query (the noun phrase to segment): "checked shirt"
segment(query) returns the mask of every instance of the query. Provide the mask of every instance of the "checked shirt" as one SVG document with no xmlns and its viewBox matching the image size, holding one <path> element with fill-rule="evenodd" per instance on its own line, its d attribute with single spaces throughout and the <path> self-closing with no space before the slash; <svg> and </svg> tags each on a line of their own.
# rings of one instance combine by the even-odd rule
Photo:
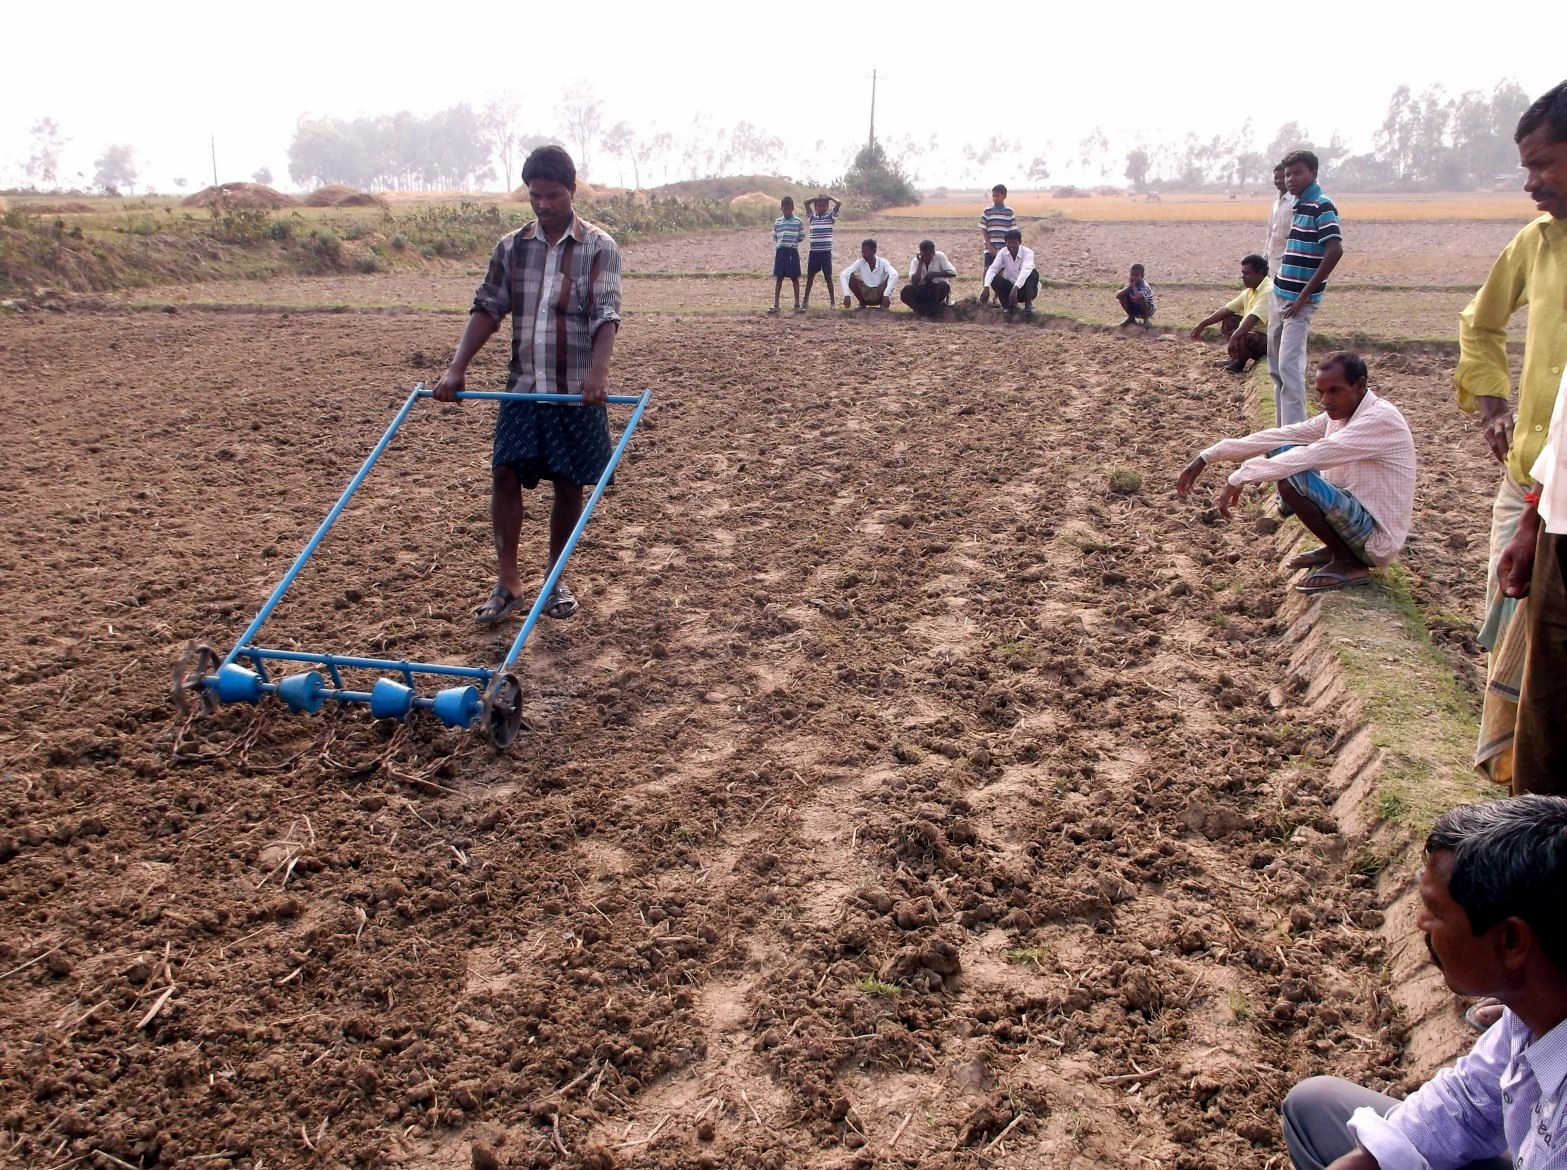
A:
<svg viewBox="0 0 1567 1170">
<path fill-rule="evenodd" d="M 472 311 L 486 313 L 498 323 L 509 313 L 512 319 L 512 344 L 507 391 L 529 393 L 579 393 L 591 364 L 592 344 L 599 327 L 620 325 L 621 271 L 618 247 L 606 232 L 576 217 L 557 245 L 550 246 L 534 221 L 502 238 L 495 248 L 483 283 L 475 294 Z M 605 408 L 506 401 L 498 411 L 492 464 L 515 466 L 525 487 L 545 478 L 586 485 L 599 479 L 611 453 Z"/>
</svg>

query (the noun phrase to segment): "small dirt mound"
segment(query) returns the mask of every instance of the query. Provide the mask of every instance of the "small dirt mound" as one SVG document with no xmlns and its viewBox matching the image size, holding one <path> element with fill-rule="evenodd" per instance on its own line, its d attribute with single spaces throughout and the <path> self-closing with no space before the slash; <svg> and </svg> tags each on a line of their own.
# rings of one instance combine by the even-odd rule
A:
<svg viewBox="0 0 1567 1170">
<path fill-rule="evenodd" d="M 328 184 L 312 192 L 304 198 L 305 205 L 313 207 L 387 207 L 387 201 L 379 195 L 338 184 Z"/>
<path fill-rule="evenodd" d="M 297 206 L 299 201 L 268 186 L 247 182 L 231 182 L 205 188 L 183 199 L 179 206 L 195 208 L 206 208 L 214 206 L 221 202 L 233 207 L 275 210 L 287 207 Z"/>
<path fill-rule="evenodd" d="M 759 191 L 752 191 L 744 193 L 733 198 L 729 202 L 729 207 L 732 212 L 757 211 L 771 208 L 777 206 L 779 201 L 770 195 Z"/>
</svg>

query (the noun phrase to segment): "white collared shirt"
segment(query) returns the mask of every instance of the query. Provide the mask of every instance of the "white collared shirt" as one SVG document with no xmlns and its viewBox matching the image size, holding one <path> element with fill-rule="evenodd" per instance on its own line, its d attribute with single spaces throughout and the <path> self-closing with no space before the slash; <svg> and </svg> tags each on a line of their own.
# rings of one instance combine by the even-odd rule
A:
<svg viewBox="0 0 1567 1170">
<path fill-rule="evenodd" d="M 1567 536 L 1567 374 L 1564 374 L 1562 385 L 1557 393 L 1546 442 L 1530 471 L 1531 478 L 1542 486 L 1537 508 L 1545 532 Z"/>
<path fill-rule="evenodd" d="M 1015 286 L 1020 285 L 1035 268 L 1035 258 L 1032 249 L 1020 245 L 1014 258 L 1009 248 L 1003 247 L 987 269 L 984 281 L 984 287 L 989 288 L 998 276 L 1004 277 Z"/>
<path fill-rule="evenodd" d="M 1272 208 L 1265 247 L 1270 267 L 1270 276 L 1276 276 L 1284 256 L 1291 227 L 1296 199 L 1286 191 L 1279 194 Z"/>
<path fill-rule="evenodd" d="M 867 287 L 876 287 L 885 283 L 883 294 L 889 298 L 898 281 L 896 270 L 878 253 L 874 262 L 869 264 L 864 260 L 863 255 L 841 273 L 840 282 L 842 296 L 850 296 L 850 279 L 857 274 Z"/>
<path fill-rule="evenodd" d="M 936 250 L 929 269 L 922 274 L 920 256 L 916 253 L 910 264 L 908 279 L 911 284 L 920 283 L 924 280 L 949 280 L 956 276 L 956 271 L 946 255 L 941 250 Z"/>
</svg>

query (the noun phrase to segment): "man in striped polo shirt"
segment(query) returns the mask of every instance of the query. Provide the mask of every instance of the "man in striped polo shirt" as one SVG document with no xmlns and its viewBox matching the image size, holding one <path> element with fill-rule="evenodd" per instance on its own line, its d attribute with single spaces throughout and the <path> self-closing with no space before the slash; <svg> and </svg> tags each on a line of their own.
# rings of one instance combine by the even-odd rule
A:
<svg viewBox="0 0 1567 1170">
<path fill-rule="evenodd" d="M 1336 206 L 1324 194 L 1317 180 L 1319 161 L 1313 151 L 1297 150 L 1284 157 L 1286 191 L 1296 199 L 1283 260 L 1274 275 L 1274 305 L 1270 315 L 1268 331 L 1268 362 L 1275 393 L 1277 424 L 1283 426 L 1306 420 L 1306 388 L 1307 348 L 1311 321 L 1319 305 L 1329 276 L 1343 254 L 1342 237 Z"/>
<path fill-rule="evenodd" d="M 992 190 L 993 204 L 983 210 L 980 223 L 984 245 L 982 272 L 987 272 L 1005 246 L 1007 232 L 1016 226 L 1016 215 L 1005 203 L 1008 191 L 1005 185 L 997 184 Z M 979 304 L 986 304 L 991 290 L 988 285 L 981 289 Z"/>
</svg>

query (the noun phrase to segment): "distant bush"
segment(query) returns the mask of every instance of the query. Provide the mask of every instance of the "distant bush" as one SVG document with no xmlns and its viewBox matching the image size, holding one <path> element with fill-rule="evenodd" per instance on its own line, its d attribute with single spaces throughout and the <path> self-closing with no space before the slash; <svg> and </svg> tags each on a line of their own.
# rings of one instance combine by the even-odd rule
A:
<svg viewBox="0 0 1567 1170">
<path fill-rule="evenodd" d="M 851 195 L 864 210 L 874 211 L 889 206 L 905 206 L 920 203 L 920 197 L 911 180 L 899 162 L 889 159 L 879 143 L 871 143 L 857 153 L 850 168 L 834 186 L 842 188 Z"/>
<path fill-rule="evenodd" d="M 310 274 L 319 274 L 337 271 L 342 267 L 343 255 L 342 240 L 332 228 L 318 227 L 311 230 L 310 234 L 301 241 L 301 257 L 300 270 Z"/>
</svg>

